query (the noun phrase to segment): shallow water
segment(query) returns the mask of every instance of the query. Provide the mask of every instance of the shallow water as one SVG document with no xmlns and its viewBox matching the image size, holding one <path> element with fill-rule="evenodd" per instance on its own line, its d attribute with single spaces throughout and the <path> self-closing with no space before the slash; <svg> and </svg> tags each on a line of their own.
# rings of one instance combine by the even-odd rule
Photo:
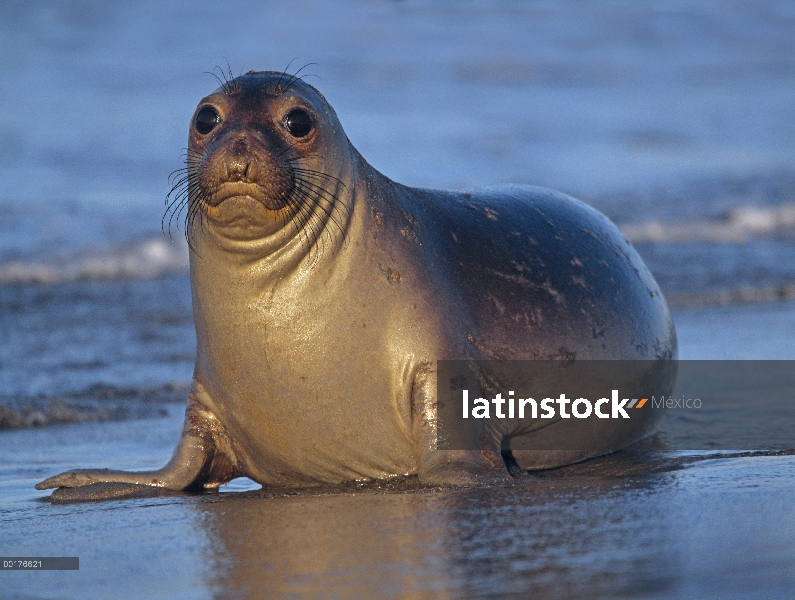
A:
<svg viewBox="0 0 795 600">
<path fill-rule="evenodd" d="M 795 10 L 791 2 L 562 2 L 310 0 L 280 3 L 210 2 L 68 3 L 54 1 L 0 3 L 0 383 L 0 555 L 80 555 L 80 572 L 0 573 L 1 598 L 422 597 L 518 597 L 781 598 L 795 596 L 795 511 L 792 500 L 793 455 L 738 455 L 705 459 L 705 453 L 656 450 L 618 455 L 524 479 L 513 487 L 461 490 L 349 488 L 298 496 L 262 491 L 248 480 L 235 480 L 218 495 L 165 497 L 78 505 L 51 505 L 32 486 L 44 477 L 72 467 L 156 468 L 168 459 L 179 433 L 195 348 L 185 245 L 176 231 L 172 242 L 160 232 L 168 172 L 179 168 L 190 116 L 198 100 L 217 85 L 205 72 L 228 61 L 236 72 L 318 63 L 305 71 L 333 105 L 351 140 L 372 165 L 403 184 L 449 189 L 512 182 L 548 186 L 587 200 L 618 222 L 644 258 L 672 305 L 683 359 L 795 359 L 795 35 Z"/>
</svg>

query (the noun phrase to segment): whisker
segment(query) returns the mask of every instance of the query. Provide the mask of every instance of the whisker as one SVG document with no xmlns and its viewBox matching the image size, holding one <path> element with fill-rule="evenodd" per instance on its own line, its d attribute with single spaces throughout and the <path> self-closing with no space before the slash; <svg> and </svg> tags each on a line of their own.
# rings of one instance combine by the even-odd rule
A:
<svg viewBox="0 0 795 600">
<path fill-rule="evenodd" d="M 307 67 L 313 65 L 317 66 L 317 63 L 311 62 L 301 67 L 297 72 L 290 76 L 290 77 L 285 83 L 282 87 L 282 93 L 285 93 L 294 83 L 300 79 L 303 79 L 298 75 Z"/>
<path fill-rule="evenodd" d="M 312 170 L 302 169 L 293 169 L 298 173 L 304 176 L 316 179 L 316 180 L 329 181 L 340 185 L 347 189 L 347 185 L 342 181 L 335 177 L 322 172 Z"/>
<path fill-rule="evenodd" d="M 309 199 L 316 200 L 315 206 L 325 213 L 327 217 L 337 228 L 344 238 L 345 232 L 344 230 L 333 214 L 333 209 L 330 210 L 320 202 L 325 199 L 328 206 L 333 204 L 328 198 L 324 198 L 323 194 L 328 194 L 338 202 L 340 202 L 338 198 L 324 189 L 305 182 L 299 184 L 306 193 Z"/>
<path fill-rule="evenodd" d="M 284 77 L 288 76 L 287 72 L 290 67 L 295 60 L 297 60 L 297 57 L 291 60 L 285 68 L 281 74 L 280 72 L 279 78 L 274 86 L 274 92 L 280 96 L 286 90 L 282 88 L 282 82 Z"/>
</svg>

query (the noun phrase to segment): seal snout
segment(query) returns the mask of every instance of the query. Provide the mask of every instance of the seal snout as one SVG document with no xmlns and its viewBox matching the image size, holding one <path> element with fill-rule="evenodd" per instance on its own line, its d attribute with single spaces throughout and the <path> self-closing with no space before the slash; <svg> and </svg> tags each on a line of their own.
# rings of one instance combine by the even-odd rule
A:
<svg viewBox="0 0 795 600">
<path fill-rule="evenodd" d="M 249 182 L 250 180 L 249 173 L 252 162 L 243 158 L 233 157 L 225 162 L 226 176 L 227 181 L 233 182 L 234 181 Z"/>
<path fill-rule="evenodd" d="M 226 175 L 226 180 L 231 182 L 236 181 L 247 182 L 251 182 L 250 172 L 252 164 L 248 142 L 243 136 L 234 141 L 230 152 L 225 156 L 223 161 Z"/>
<path fill-rule="evenodd" d="M 229 199 L 238 198 L 222 213 L 227 216 L 244 213 L 257 209 L 246 202 L 255 201 L 268 210 L 280 210 L 284 205 L 284 200 L 291 186 L 290 175 L 274 157 L 280 150 L 271 140 L 254 131 L 246 131 L 236 130 L 219 137 L 215 143 L 206 149 L 205 157 L 198 175 L 204 187 L 208 192 L 205 198 L 207 207 L 218 207 Z M 223 222 L 227 219 L 220 213 L 211 210 L 210 217 Z"/>
</svg>

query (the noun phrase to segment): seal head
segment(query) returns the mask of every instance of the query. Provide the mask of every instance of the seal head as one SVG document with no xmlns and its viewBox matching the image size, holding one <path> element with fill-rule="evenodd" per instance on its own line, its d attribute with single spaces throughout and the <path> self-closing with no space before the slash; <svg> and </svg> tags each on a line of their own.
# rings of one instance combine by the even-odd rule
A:
<svg viewBox="0 0 795 600">
<path fill-rule="evenodd" d="M 339 204 L 338 192 L 347 173 L 343 165 L 351 160 L 350 146 L 334 113 L 319 93 L 299 80 L 280 74 L 251 72 L 230 82 L 200 102 L 191 121 L 188 150 L 189 230 L 208 224 L 218 237 L 238 242 L 267 239 L 277 244 L 295 236 L 300 236 L 307 245 L 312 245 L 329 220 L 339 230 L 345 220 L 345 207 Z"/>
</svg>

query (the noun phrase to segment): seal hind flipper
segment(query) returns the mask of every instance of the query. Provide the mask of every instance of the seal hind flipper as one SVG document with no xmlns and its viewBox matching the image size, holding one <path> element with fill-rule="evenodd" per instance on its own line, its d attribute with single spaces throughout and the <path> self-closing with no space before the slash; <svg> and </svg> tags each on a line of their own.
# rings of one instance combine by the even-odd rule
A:
<svg viewBox="0 0 795 600">
<path fill-rule="evenodd" d="M 102 469 L 79 469 L 65 472 L 46 479 L 35 486 L 39 490 L 58 488 L 53 496 L 56 500 L 62 495 L 70 501 L 97 500 L 119 498 L 120 487 L 98 484 L 127 484 L 130 489 L 125 495 L 140 495 L 140 490 L 136 493 L 135 487 L 144 486 L 176 491 L 197 491 L 203 489 L 213 489 L 242 474 L 237 464 L 231 442 L 219 420 L 196 399 L 204 391 L 200 384 L 195 383 L 186 409 L 183 431 L 169 463 L 159 470 L 137 472 Z M 66 493 L 63 488 L 71 488 Z"/>
</svg>

